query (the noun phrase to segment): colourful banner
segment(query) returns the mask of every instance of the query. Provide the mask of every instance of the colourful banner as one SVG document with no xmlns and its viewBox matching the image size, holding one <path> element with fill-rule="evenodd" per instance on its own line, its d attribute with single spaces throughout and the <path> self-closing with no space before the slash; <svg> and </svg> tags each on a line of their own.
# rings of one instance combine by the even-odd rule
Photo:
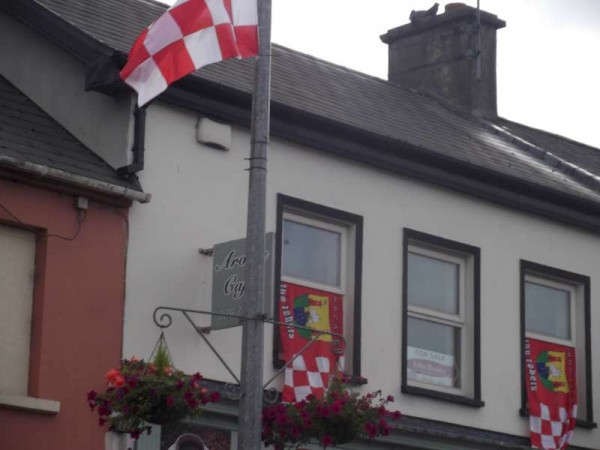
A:
<svg viewBox="0 0 600 450">
<path fill-rule="evenodd" d="M 562 450 L 567 448 L 572 436 L 577 414 L 577 392 L 576 381 L 575 348 L 528 338 L 525 342 L 525 360 L 526 382 L 530 419 L 531 443 L 533 448 L 539 448 L 547 450 Z"/>
<path fill-rule="evenodd" d="M 329 334 L 324 334 L 304 350 L 302 350 L 310 340 L 317 336 L 319 331 L 328 331 L 343 335 L 343 299 L 341 295 L 293 284 L 283 282 L 280 286 L 279 305 L 279 321 L 307 328 L 303 329 L 290 326 L 281 326 L 280 331 L 282 358 L 287 362 L 294 359 L 293 363 L 285 369 L 285 379 L 283 393 L 283 401 L 289 402 L 302 400 L 309 394 L 322 396 L 329 382 L 329 375 L 334 371 L 343 352 L 341 340 Z"/>
</svg>

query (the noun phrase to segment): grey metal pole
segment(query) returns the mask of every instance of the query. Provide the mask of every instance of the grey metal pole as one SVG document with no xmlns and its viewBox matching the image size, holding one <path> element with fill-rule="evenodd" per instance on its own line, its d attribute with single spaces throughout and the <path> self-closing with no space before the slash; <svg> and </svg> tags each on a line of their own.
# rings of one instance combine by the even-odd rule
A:
<svg viewBox="0 0 600 450">
<path fill-rule="evenodd" d="M 248 202 L 246 248 L 247 261 L 246 268 L 246 300 L 242 306 L 243 316 L 256 319 L 243 321 L 241 383 L 242 396 L 240 400 L 238 448 L 244 450 L 261 450 L 261 419 L 263 395 L 263 383 L 264 325 L 262 321 L 265 272 L 265 229 L 267 152 L 269 140 L 271 53 L 271 0 L 258 0 L 259 36 L 259 55 L 255 63 L 255 84 L 252 109 L 251 152 L 249 172 L 249 187 Z"/>
</svg>

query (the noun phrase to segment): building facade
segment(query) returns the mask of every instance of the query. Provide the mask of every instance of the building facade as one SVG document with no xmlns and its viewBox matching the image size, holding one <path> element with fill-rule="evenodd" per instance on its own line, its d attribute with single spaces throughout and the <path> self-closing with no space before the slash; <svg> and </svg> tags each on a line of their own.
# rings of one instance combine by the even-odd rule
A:
<svg viewBox="0 0 600 450">
<path fill-rule="evenodd" d="M 275 318 L 280 283 L 301 284 L 343 296 L 346 348 L 345 371 L 368 382 L 356 390 L 381 390 L 396 397 L 394 406 L 406 415 L 392 435 L 373 443 L 352 443 L 348 448 L 466 449 L 528 448 L 529 424 L 524 396 L 524 338 L 542 335 L 576 348 L 579 418 L 571 449 L 593 449 L 598 441 L 594 412 L 598 412 L 598 365 L 596 288 L 600 275 L 597 252 L 600 241 L 600 192 L 597 149 L 497 117 L 495 97 L 495 34 L 505 23 L 492 14 L 482 13 L 484 84 L 474 84 L 474 60 L 467 58 L 475 10 L 457 7 L 435 17 L 391 30 L 381 38 L 390 46 L 391 81 L 381 80 L 275 45 L 273 49 L 272 122 L 267 195 L 266 231 L 275 233 L 273 299 L 266 313 Z M 133 166 L 143 190 L 153 195 L 149 204 L 134 203 L 130 210 L 122 355 L 148 358 L 160 332 L 152 315 L 159 306 L 211 311 L 215 260 L 209 250 L 216 245 L 245 237 L 252 61 L 229 61 L 211 66 L 179 82 L 145 109 L 145 125 L 134 114 L 133 97 L 116 76 L 137 33 L 165 10 L 163 5 L 135 0 L 76 2 L 30 0 L 2 3 L 0 22 L 13 38 L 2 42 L 9 61 L 0 61 L 0 72 L 115 169 Z M 173 324 L 164 331 L 177 368 L 189 372 L 200 371 L 217 386 L 235 382 L 200 335 L 184 318 L 172 312 Z M 240 370 L 241 328 L 235 327 L 204 333 L 237 375 Z M 235 434 L 237 406 L 233 401 L 214 406 L 194 427 L 208 427 Z M 266 325 L 264 377 L 270 379 L 281 363 L 276 328 Z M 210 316 L 196 315 L 198 328 L 211 326 Z M 135 130 L 144 125 L 143 154 Z M 46 81 L 40 82 L 34 67 L 42 68 Z M 273 386 L 282 389 L 281 376 Z M 400 62 L 411 61 L 407 71 Z"/>
<path fill-rule="evenodd" d="M 104 448 L 103 435 L 89 418 L 83 395 L 93 386 L 102 382 L 104 367 L 118 364 L 122 348 L 122 323 L 124 311 L 124 287 L 128 210 L 133 198 L 143 199 L 143 194 L 135 183 L 123 182 L 110 167 L 84 146 L 5 78 L 0 76 L 0 243 L 3 261 L 0 265 L 0 303 L 2 312 L 0 326 L 0 364 L 2 368 L 0 387 L 0 448 Z"/>
</svg>

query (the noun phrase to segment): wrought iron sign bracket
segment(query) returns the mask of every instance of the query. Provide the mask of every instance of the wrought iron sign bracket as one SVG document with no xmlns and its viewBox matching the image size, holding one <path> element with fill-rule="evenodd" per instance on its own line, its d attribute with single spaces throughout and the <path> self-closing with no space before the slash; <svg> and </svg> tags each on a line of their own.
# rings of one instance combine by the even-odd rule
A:
<svg viewBox="0 0 600 450">
<path fill-rule="evenodd" d="M 170 327 L 173 322 L 172 312 L 181 313 L 207 345 L 231 376 L 236 383 L 225 383 L 225 393 L 231 400 L 239 400 L 242 395 L 240 380 L 222 356 L 206 336 L 211 331 L 211 327 L 199 327 L 193 319 L 193 315 L 207 315 L 231 318 L 237 318 L 241 324 L 248 320 L 260 320 L 269 324 L 302 330 L 311 331 L 311 339 L 288 361 L 280 368 L 273 375 L 263 386 L 263 400 L 268 403 L 275 403 L 278 399 L 279 395 L 276 389 L 268 386 L 288 367 L 320 338 L 326 335 L 331 336 L 339 344 L 331 348 L 332 353 L 341 356 L 345 353 L 346 341 L 343 335 L 327 331 L 317 330 L 291 323 L 280 322 L 269 318 L 264 314 L 254 317 L 249 317 L 231 314 L 217 313 L 209 311 L 163 306 L 158 306 L 153 313 L 153 322 L 162 330 Z"/>
</svg>

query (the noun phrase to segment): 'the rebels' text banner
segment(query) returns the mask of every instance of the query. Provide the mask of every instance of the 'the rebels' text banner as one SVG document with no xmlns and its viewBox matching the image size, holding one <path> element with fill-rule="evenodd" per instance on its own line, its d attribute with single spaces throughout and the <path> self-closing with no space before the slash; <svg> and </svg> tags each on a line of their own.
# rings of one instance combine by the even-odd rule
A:
<svg viewBox="0 0 600 450">
<path fill-rule="evenodd" d="M 577 413 L 577 398 L 575 356 L 575 348 L 533 339 L 525 339 L 525 357 L 526 381 L 530 418 L 531 443 L 533 448 L 540 448 L 546 450 L 562 450 L 567 448 L 572 436 Z"/>
<path fill-rule="evenodd" d="M 280 286 L 279 305 L 279 321 L 308 328 L 309 330 L 283 326 L 280 327 L 283 358 L 287 362 L 299 354 L 307 343 L 316 336 L 318 331 L 327 331 L 343 335 L 343 299 L 341 295 L 283 282 Z M 340 362 L 342 347 L 340 340 L 329 334 L 324 334 L 301 353 L 285 371 L 285 380 L 283 392 L 283 401 L 288 402 L 304 400 L 310 393 L 320 398 L 328 386 L 330 374 L 335 371 L 336 365 Z"/>
</svg>

